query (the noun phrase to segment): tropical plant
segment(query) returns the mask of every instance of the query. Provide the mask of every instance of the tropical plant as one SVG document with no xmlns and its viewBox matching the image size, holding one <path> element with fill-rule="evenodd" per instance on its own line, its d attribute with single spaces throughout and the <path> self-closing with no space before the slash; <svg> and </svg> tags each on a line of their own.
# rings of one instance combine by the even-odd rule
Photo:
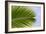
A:
<svg viewBox="0 0 46 34">
<path fill-rule="evenodd" d="M 11 12 L 12 10 L 12 16 L 11 14 L 12 18 L 12 28 L 22 28 L 31 27 L 34 22 L 35 22 L 35 17 L 34 19 L 35 15 L 36 14 L 32 11 L 33 10 L 26 7 L 28 6 L 12 6 L 11 10 L 12 8 Z"/>
</svg>

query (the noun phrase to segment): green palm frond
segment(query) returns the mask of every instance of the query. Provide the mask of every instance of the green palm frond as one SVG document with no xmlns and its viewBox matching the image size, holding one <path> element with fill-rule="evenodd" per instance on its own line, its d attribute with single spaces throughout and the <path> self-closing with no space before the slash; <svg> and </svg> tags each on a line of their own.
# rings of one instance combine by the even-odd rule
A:
<svg viewBox="0 0 46 34">
<path fill-rule="evenodd" d="M 35 13 L 30 9 L 27 8 L 27 6 L 12 6 L 11 10 L 12 8 L 12 28 L 18 28 L 31 27 L 33 25 L 31 24 L 35 22 L 35 18 L 33 17 L 35 17 Z"/>
</svg>

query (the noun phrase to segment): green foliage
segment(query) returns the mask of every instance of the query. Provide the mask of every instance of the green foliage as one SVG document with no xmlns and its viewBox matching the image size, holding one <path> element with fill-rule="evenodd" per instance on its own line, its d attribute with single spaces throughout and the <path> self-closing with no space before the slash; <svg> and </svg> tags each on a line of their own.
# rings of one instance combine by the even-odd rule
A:
<svg viewBox="0 0 46 34">
<path fill-rule="evenodd" d="M 34 22 L 35 22 L 35 18 L 33 17 L 35 17 L 35 13 L 30 9 L 27 8 L 27 6 L 12 6 L 11 10 L 12 8 L 12 28 L 20 28 L 31 27 Z"/>
</svg>

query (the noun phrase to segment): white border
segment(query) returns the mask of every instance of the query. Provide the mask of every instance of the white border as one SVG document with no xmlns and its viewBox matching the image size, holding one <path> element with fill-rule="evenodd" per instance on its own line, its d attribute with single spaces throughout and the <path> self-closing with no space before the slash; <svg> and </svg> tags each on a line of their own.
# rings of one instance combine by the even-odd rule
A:
<svg viewBox="0 0 46 34">
<path fill-rule="evenodd" d="M 14 31 L 19 31 L 30 30 L 42 30 L 43 28 L 43 5 L 39 4 L 32 4 L 20 3 L 10 3 L 9 1 L 8 6 L 8 13 L 9 17 L 7 18 L 9 18 L 8 23 L 8 30 L 9 32 Z M 21 6 L 40 6 L 41 8 L 41 17 L 42 15 L 41 20 L 41 27 L 37 27 L 27 28 L 11 28 L 11 7 L 12 5 Z"/>
</svg>

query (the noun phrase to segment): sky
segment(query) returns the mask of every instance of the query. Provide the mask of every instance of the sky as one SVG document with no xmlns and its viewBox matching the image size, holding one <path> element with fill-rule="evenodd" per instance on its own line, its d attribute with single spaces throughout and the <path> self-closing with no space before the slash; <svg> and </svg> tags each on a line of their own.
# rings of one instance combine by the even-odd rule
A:
<svg viewBox="0 0 46 34">
<path fill-rule="evenodd" d="M 41 7 L 39 6 L 31 6 L 33 10 L 36 14 L 36 22 L 32 25 L 35 27 L 40 27 L 41 25 Z"/>
</svg>

